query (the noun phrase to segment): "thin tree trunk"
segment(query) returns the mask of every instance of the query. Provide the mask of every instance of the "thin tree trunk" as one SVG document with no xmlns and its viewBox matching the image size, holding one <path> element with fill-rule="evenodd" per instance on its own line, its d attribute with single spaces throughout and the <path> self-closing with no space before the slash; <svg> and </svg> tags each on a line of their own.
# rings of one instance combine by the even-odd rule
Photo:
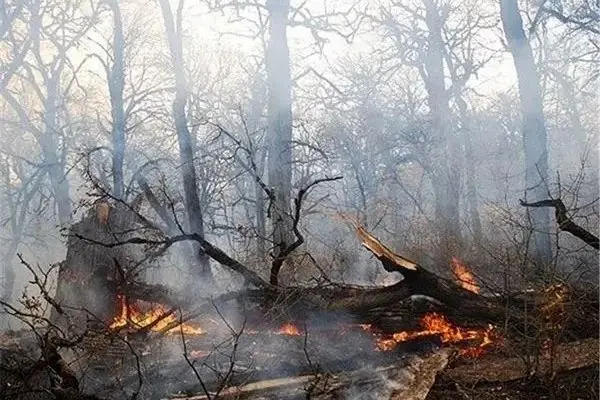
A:
<svg viewBox="0 0 600 400">
<path fill-rule="evenodd" d="M 59 159 L 56 136 L 59 134 L 58 123 L 58 97 L 61 67 L 56 70 L 50 72 L 46 80 L 47 97 L 44 106 L 44 134 L 40 141 L 40 145 L 44 159 L 44 163 L 48 169 L 57 208 L 59 222 L 61 226 L 65 226 L 70 223 L 72 214 L 69 191 L 69 186 L 64 169 L 64 160 Z"/>
<path fill-rule="evenodd" d="M 181 33 L 181 2 L 176 15 L 177 24 L 175 24 L 174 17 L 168 0 L 159 0 L 161 8 L 175 76 L 176 90 L 175 98 L 172 107 L 178 141 L 184 190 L 185 205 L 188 217 L 189 229 L 193 233 L 204 236 L 204 231 L 201 206 L 198 192 L 197 179 L 194 163 L 194 152 L 192 140 L 189 129 L 187 125 L 186 110 L 185 110 L 188 98 L 188 89 L 185 74 Z M 197 244 L 194 244 L 194 253 L 198 255 L 200 265 L 199 278 L 209 282 L 213 280 L 208 258 Z"/>
<path fill-rule="evenodd" d="M 269 41 L 267 49 L 266 60 L 268 95 L 268 180 L 274 196 L 274 201 L 271 208 L 271 215 L 275 257 L 279 256 L 292 242 L 292 235 L 290 209 L 292 169 L 292 151 L 291 147 L 292 131 L 291 86 L 289 54 L 287 39 L 287 20 L 290 7 L 289 0 L 267 0 L 270 21 L 269 30 Z M 279 269 L 271 271 L 271 284 L 277 285 Z"/>
<path fill-rule="evenodd" d="M 4 271 L 2 293 L 0 299 L 7 302 L 11 302 L 14 290 L 16 275 L 14 266 L 15 256 L 17 252 L 19 243 L 21 238 L 13 237 L 8 248 L 5 253 L 3 259 L 4 267 Z"/>
<path fill-rule="evenodd" d="M 257 170 L 254 172 L 258 175 L 252 178 L 255 194 L 255 212 L 257 237 L 256 242 L 257 255 L 259 259 L 264 261 L 267 255 L 266 232 L 266 194 L 263 188 L 256 178 L 263 179 L 266 157 L 266 150 L 263 143 L 256 142 L 254 147 L 257 153 L 250 155 L 255 158 Z M 261 123 L 263 111 L 265 107 L 265 99 L 266 89 L 264 81 L 258 72 L 252 88 L 251 96 L 251 100 L 248 125 L 251 131 L 249 133 L 252 137 L 262 129 Z"/>
<path fill-rule="evenodd" d="M 456 100 L 459 110 L 462 123 L 462 138 L 464 145 L 465 167 L 466 181 L 465 179 L 466 193 L 466 198 L 468 206 L 468 213 L 474 242 L 476 243 L 481 239 L 482 233 L 482 226 L 478 207 L 477 178 L 474 162 L 475 156 L 473 148 L 471 136 L 473 132 L 470 128 L 469 123 L 469 116 L 467 110 L 467 103 L 459 96 Z"/>
<path fill-rule="evenodd" d="M 267 244 L 266 239 L 267 235 L 266 228 L 266 211 L 265 213 L 266 206 L 265 197 L 266 195 L 261 185 L 254 179 L 255 197 L 255 210 L 256 218 L 257 240 L 257 255 L 261 260 L 265 260 L 267 255 Z M 259 152 L 258 169 L 257 173 L 262 177 L 264 171 L 264 167 L 266 155 L 266 151 L 261 149 Z"/>
<path fill-rule="evenodd" d="M 124 175 L 123 170 L 125 146 L 125 131 L 126 127 L 125 120 L 123 95 L 124 89 L 124 52 L 125 42 L 122 22 L 120 10 L 117 0 L 113 0 L 109 3 L 113 13 L 113 65 L 108 77 L 108 81 L 111 105 L 111 111 L 113 123 L 112 128 L 113 152 L 112 166 L 113 174 L 113 196 L 118 199 L 122 199 L 124 194 Z"/>
<path fill-rule="evenodd" d="M 13 201 L 13 197 L 9 190 L 11 189 L 10 178 L 10 171 L 9 162 L 7 161 L 5 167 L 3 164 L 2 173 L 4 180 L 4 184 L 8 190 L 5 193 L 5 203 L 11 216 L 10 217 L 11 239 L 2 260 L 3 268 L 3 274 L 2 291 L 0 294 L 0 299 L 10 303 L 14 289 L 15 278 L 14 259 L 16 253 L 22 236 L 23 224 L 19 225 L 17 219 L 17 204 Z M 21 207 L 27 207 L 29 204 L 21 204 Z"/>
<path fill-rule="evenodd" d="M 501 0 L 501 15 L 504 32 L 514 63 L 517 74 L 523 122 L 522 131 L 525 156 L 525 182 L 526 186 L 525 195 L 527 203 L 542 200 L 547 197 L 548 166 L 547 137 L 539 76 L 530 44 L 524 33 L 522 20 L 516 0 Z M 552 256 L 550 236 L 550 211 L 546 208 L 537 208 L 530 210 L 533 224 L 535 247 L 534 256 L 537 266 L 534 274 L 538 277 L 544 273 L 546 265 L 550 263 Z"/>
</svg>

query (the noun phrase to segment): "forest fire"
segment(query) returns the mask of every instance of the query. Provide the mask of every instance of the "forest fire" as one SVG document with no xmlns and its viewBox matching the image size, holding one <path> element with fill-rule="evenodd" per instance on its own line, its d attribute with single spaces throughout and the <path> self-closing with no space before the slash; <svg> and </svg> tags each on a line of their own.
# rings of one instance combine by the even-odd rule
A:
<svg viewBox="0 0 600 400">
<path fill-rule="evenodd" d="M 479 342 L 477 344 L 461 350 L 459 353 L 464 356 L 476 357 L 484 353 L 488 346 L 493 343 L 492 337 L 494 328 L 490 325 L 487 329 L 468 329 L 456 326 L 449 321 L 446 317 L 438 313 L 433 312 L 424 315 L 419 323 L 423 329 L 419 331 L 403 331 L 395 333 L 390 336 L 384 335 L 380 335 L 376 341 L 377 348 L 381 351 L 388 351 L 392 350 L 400 343 L 409 341 L 420 337 L 438 335 L 443 343 Z"/>
<path fill-rule="evenodd" d="M 145 328 L 157 332 L 162 332 L 166 334 L 176 334 L 182 332 L 187 335 L 199 335 L 206 332 L 201 328 L 184 323 L 179 324 L 173 310 L 169 310 L 165 307 L 161 305 L 154 305 L 147 311 L 142 311 L 142 307 L 138 307 L 128 302 L 126 297 L 122 295 L 117 295 L 120 309 L 118 314 L 113 320 L 108 328 L 115 330 L 129 327 L 135 330 L 142 330 Z"/>
<path fill-rule="evenodd" d="M 456 257 L 452 257 L 452 262 L 451 264 L 454 275 L 459 284 L 465 289 L 475 293 L 480 293 L 480 287 L 476 282 L 474 277 L 472 273 L 465 264 L 461 262 L 461 260 Z"/>
</svg>

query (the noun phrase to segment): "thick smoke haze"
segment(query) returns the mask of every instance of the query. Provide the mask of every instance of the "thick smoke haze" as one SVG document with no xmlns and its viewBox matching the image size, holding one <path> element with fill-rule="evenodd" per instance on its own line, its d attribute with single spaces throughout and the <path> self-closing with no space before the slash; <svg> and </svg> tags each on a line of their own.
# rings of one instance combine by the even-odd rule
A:
<svg viewBox="0 0 600 400">
<path fill-rule="evenodd" d="M 340 216 L 354 217 L 403 255 L 445 274 L 450 273 L 440 261 L 452 254 L 470 261 L 477 273 L 494 283 L 523 276 L 529 262 L 537 264 L 530 227 L 550 245 L 543 269 L 594 279 L 597 253 L 584 251 L 575 259 L 568 256 L 581 245 L 566 233 L 558 234 L 554 219 L 544 220 L 518 205 L 535 184 L 537 201 L 546 195 L 563 198 L 577 221 L 593 231 L 598 225 L 598 21 L 591 2 L 566 1 L 558 10 L 538 2 L 517 2 L 522 20 L 502 21 L 499 2 L 486 0 L 367 2 L 313 0 L 306 2 L 145 1 L 11 0 L 0 2 L 0 209 L 1 293 L 5 300 L 17 299 L 30 278 L 15 254 L 44 267 L 65 259 L 68 227 L 81 219 L 99 198 L 126 202 L 170 235 L 179 230 L 199 233 L 268 280 L 271 262 L 293 238 L 291 221 L 298 193 L 317 178 L 344 177 L 312 187 L 304 198 L 298 228 L 306 241 L 292 253 L 280 271 L 280 285 L 311 285 L 326 278 L 352 284 L 389 284 L 396 282 L 359 245 L 354 233 Z M 207 275 L 208 259 L 191 244 L 180 243 L 144 266 L 147 281 L 166 284 L 177 291 L 197 291 L 201 298 L 241 289 L 244 280 L 212 261 Z M 522 106 L 528 89 L 521 79 L 538 83 L 541 114 L 534 117 L 546 133 L 527 143 L 527 112 Z M 514 52 L 504 30 L 514 23 L 525 33 L 534 65 L 532 70 L 518 74 L 520 52 Z M 546 152 L 548 169 L 541 175 L 539 161 L 529 159 L 527 144 Z M 169 227 L 148 198 L 144 183 L 173 218 Z M 510 253 L 510 260 L 498 266 L 497 252 Z M 271 29 L 276 16 L 281 17 L 279 30 Z M 291 141 L 281 135 L 290 130 Z"/>
</svg>

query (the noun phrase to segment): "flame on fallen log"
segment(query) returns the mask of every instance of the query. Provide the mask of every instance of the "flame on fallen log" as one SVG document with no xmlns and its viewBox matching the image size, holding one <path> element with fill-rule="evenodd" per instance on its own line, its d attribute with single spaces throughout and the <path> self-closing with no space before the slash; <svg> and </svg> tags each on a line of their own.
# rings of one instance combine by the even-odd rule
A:
<svg viewBox="0 0 600 400">
<path fill-rule="evenodd" d="M 479 344 L 460 350 L 458 353 L 464 356 L 476 357 L 484 353 L 493 342 L 494 327 L 490 325 L 485 329 L 469 329 L 460 327 L 453 324 L 443 315 L 433 312 L 424 315 L 419 323 L 423 329 L 418 331 L 403 331 L 395 333 L 391 336 L 387 335 L 379 335 L 376 340 L 377 348 L 382 351 L 387 351 L 392 350 L 400 343 L 409 341 L 420 337 L 427 336 L 438 335 L 443 343 L 477 342 Z"/>
<path fill-rule="evenodd" d="M 291 323 L 285 323 L 275 332 L 278 334 L 292 336 L 302 336 L 302 333 L 298 327 Z"/>
<path fill-rule="evenodd" d="M 467 266 L 463 263 L 456 257 L 452 257 L 452 263 L 451 261 L 452 270 L 456 279 L 462 288 L 463 287 L 465 289 L 475 293 L 480 293 L 480 288 L 476 282 L 474 277 L 472 273 Z"/>
<path fill-rule="evenodd" d="M 181 333 L 182 330 L 185 335 L 199 335 L 205 333 L 202 328 L 185 323 L 179 324 L 174 312 L 161 305 L 154 305 L 147 311 L 142 311 L 141 308 L 129 303 L 124 295 L 117 295 L 119 303 L 119 313 L 113 320 L 109 326 L 110 329 L 115 330 L 126 328 L 131 328 L 135 330 L 141 330 L 149 326 L 151 331 L 162 332 L 169 326 L 176 325 L 163 333 L 168 335 Z"/>
</svg>

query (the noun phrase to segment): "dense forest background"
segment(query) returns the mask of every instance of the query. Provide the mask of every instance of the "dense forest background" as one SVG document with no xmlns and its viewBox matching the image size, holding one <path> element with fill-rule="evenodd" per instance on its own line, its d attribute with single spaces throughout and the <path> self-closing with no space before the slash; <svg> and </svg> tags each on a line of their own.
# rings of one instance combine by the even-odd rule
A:
<svg viewBox="0 0 600 400">
<path fill-rule="evenodd" d="M 16 254 L 45 266 L 65 259 L 65 230 L 99 200 L 127 204 L 171 233 L 181 231 L 199 233 L 266 277 L 273 257 L 287 258 L 275 284 L 307 284 L 328 278 L 349 283 L 385 284 L 376 264 L 370 262 L 341 216 L 354 217 L 397 251 L 443 274 L 448 257 L 460 257 L 491 287 L 520 287 L 534 279 L 597 280 L 597 252 L 558 228 L 551 209 L 522 207 L 518 202 L 561 198 L 575 222 L 596 233 L 598 222 L 598 161 L 600 45 L 600 9 L 594 0 L 420 0 L 392 1 L 186 0 L 0 0 L 0 206 L 1 295 L 6 302 L 19 296 L 28 278 Z M 178 286 L 189 285 L 206 293 L 225 291 L 240 282 L 201 253 L 182 244 L 171 248 L 160 262 L 147 263 L 147 279 Z M 170 226 L 151 204 L 155 200 L 177 217 L 178 226 Z M 297 228 L 293 222 L 295 201 L 308 186 Z M 303 244 L 289 252 L 295 227 L 302 234 Z"/>
</svg>

